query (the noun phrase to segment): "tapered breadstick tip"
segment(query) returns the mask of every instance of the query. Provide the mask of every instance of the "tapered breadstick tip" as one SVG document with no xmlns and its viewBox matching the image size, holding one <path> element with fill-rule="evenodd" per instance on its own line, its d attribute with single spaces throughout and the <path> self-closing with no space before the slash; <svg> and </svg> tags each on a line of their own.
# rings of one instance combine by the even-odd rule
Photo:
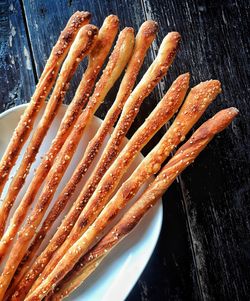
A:
<svg viewBox="0 0 250 301">
<path fill-rule="evenodd" d="M 169 57 L 173 59 L 179 47 L 180 42 L 181 38 L 181 35 L 177 32 L 171 32 L 167 34 L 163 40 L 160 46 L 159 52 L 163 51 L 167 51 L 167 49 L 171 49 L 172 47 L 172 50 L 169 55 L 171 56 Z"/>
<path fill-rule="evenodd" d="M 214 135 L 220 132 L 226 128 L 233 120 L 239 113 L 238 109 L 234 107 L 229 107 L 231 108 L 224 109 L 220 111 L 216 114 L 209 120 L 207 122 L 207 129 L 211 131 L 213 134 Z"/>
<path fill-rule="evenodd" d="M 87 11 L 76 11 L 72 16 L 70 19 L 70 20 L 75 17 L 77 16 L 78 17 L 86 17 L 84 18 L 89 17 L 91 17 L 91 13 Z"/>
<path fill-rule="evenodd" d="M 179 43 L 181 39 L 181 36 L 179 32 L 172 32 L 168 33 L 164 39 L 165 40 L 176 42 L 177 42 Z"/>
<path fill-rule="evenodd" d="M 74 13 L 70 18 L 67 24 L 71 24 L 72 22 L 72 26 L 78 26 L 79 22 L 81 22 L 87 19 L 88 20 L 92 19 L 91 18 L 91 13 L 87 11 L 78 11 Z"/>
<path fill-rule="evenodd" d="M 208 136 L 212 139 L 214 135 L 215 135 L 224 130 L 233 120 L 239 113 L 238 109 L 234 107 L 231 107 L 220 111 L 211 118 L 201 125 L 198 130 L 194 133 L 192 137 L 190 138 L 189 143 L 186 143 L 180 147 L 176 153 L 176 155 L 177 155 L 188 149 L 190 146 L 190 144 L 194 145 L 196 141 L 203 139 Z"/>
<path fill-rule="evenodd" d="M 207 81 L 202 82 L 191 89 L 193 90 L 191 91 L 198 92 L 199 94 L 199 90 L 202 91 L 206 91 L 206 93 L 210 94 L 214 94 L 216 92 L 217 94 L 221 92 L 221 85 L 220 81 L 216 80 L 209 80 Z"/>
<path fill-rule="evenodd" d="M 134 33 L 134 29 L 131 27 L 125 27 L 122 32 L 126 33 L 129 32 Z"/>
<path fill-rule="evenodd" d="M 221 131 L 228 126 L 239 113 L 239 111 L 238 109 L 234 107 L 232 107 L 222 110 L 215 115 L 212 119 L 217 121 L 216 123 L 217 125 L 212 132 L 217 133 Z"/>
<path fill-rule="evenodd" d="M 227 109 L 230 113 L 230 114 L 235 115 L 235 117 L 240 113 L 238 109 L 235 107 L 229 107 L 231 108 Z"/>
<path fill-rule="evenodd" d="M 78 34 L 77 37 L 78 38 L 83 38 L 85 35 L 87 30 L 87 34 L 89 37 L 94 36 L 98 33 L 98 29 L 95 25 L 89 24 L 86 25 L 80 29 Z"/>
<path fill-rule="evenodd" d="M 104 22 L 108 22 L 108 24 L 110 24 L 112 26 L 117 26 L 118 22 L 119 24 L 119 20 L 118 16 L 114 15 L 110 14 L 112 15 L 107 16 L 104 21 Z"/>
<path fill-rule="evenodd" d="M 188 72 L 183 74 L 182 74 L 178 76 L 178 78 L 174 81 L 180 80 L 184 82 L 188 82 L 189 84 L 190 78 L 190 73 Z"/>
<path fill-rule="evenodd" d="M 150 37 L 155 35 L 157 32 L 159 27 L 157 22 L 156 22 L 152 20 L 148 20 L 146 21 L 141 25 L 140 30 L 139 32 L 146 37 Z"/>
<path fill-rule="evenodd" d="M 177 32 L 171 32 L 166 35 L 161 44 L 158 53 L 157 58 L 155 58 L 162 62 L 164 58 L 164 63 L 161 68 L 161 73 L 164 74 L 166 73 L 170 66 L 176 54 L 179 47 L 181 37 L 179 33 Z M 168 54 L 166 58 L 166 53 Z"/>
</svg>

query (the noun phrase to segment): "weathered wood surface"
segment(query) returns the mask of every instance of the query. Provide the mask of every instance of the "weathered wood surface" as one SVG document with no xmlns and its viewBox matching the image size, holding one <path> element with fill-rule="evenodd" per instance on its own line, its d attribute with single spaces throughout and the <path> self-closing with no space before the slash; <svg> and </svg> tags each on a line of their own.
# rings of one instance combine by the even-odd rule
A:
<svg viewBox="0 0 250 301">
<path fill-rule="evenodd" d="M 202 120 L 213 114 L 221 108 L 228 106 L 237 106 L 240 110 L 240 116 L 229 129 L 217 137 L 199 158 L 194 165 L 181 176 L 180 186 L 183 194 L 183 209 L 185 213 L 189 230 L 189 238 L 192 246 L 194 262 L 196 270 L 200 295 L 203 299 L 242 300 L 246 298 L 249 292 L 249 273 L 246 268 L 250 253 L 249 236 L 249 153 L 249 122 L 250 118 L 249 109 L 249 82 L 247 77 L 249 68 L 247 61 L 249 46 L 247 42 L 247 22 L 249 18 L 249 4 L 245 1 L 177 1 L 150 1 L 144 1 L 144 7 L 148 17 L 155 19 L 159 24 L 161 28 L 175 29 L 182 33 L 183 39 L 182 50 L 171 72 L 175 76 L 182 70 L 191 70 L 193 83 L 209 78 L 217 78 L 222 81 L 223 93 L 210 108 Z"/>
<path fill-rule="evenodd" d="M 19 104 L 29 101 L 33 91 L 35 83 L 32 63 L 32 59 L 27 38 L 24 21 L 20 4 L 18 1 L 9 1 L 1 0 L 0 3 L 0 76 L 1 80 L 0 87 L 0 112 Z"/>
<path fill-rule="evenodd" d="M 202 120 L 204 120 L 222 108 L 234 105 L 240 109 L 241 114 L 231 127 L 216 138 L 198 159 L 195 164 L 186 171 L 164 196 L 164 220 L 161 235 L 155 251 L 148 265 L 127 300 L 213 300 L 244 300 L 247 296 L 247 284 L 250 278 L 248 269 L 250 253 L 249 230 L 249 139 L 249 115 L 247 70 L 249 66 L 247 60 L 249 50 L 247 41 L 248 35 L 249 4 L 245 1 L 162 1 L 158 0 L 98 1 L 84 0 L 38 1 L 24 0 L 23 2 L 13 1 L 1 1 L 1 31 L 0 74 L 2 82 L 11 84 L 1 85 L 0 109 L 4 110 L 13 105 L 28 101 L 34 87 L 34 78 L 40 75 L 51 48 L 70 15 L 77 10 L 89 10 L 93 15 L 92 22 L 100 27 L 105 16 L 111 13 L 118 14 L 122 26 L 132 26 L 137 30 L 143 20 L 152 18 L 160 24 L 158 39 L 145 62 L 142 72 L 146 70 L 156 53 L 157 46 L 168 31 L 177 30 L 182 34 L 182 47 L 168 75 L 156 92 L 146 100 L 130 134 L 140 125 L 173 80 L 178 74 L 188 71 L 192 74 L 192 86 L 202 80 L 213 78 L 219 78 L 223 85 L 223 93 L 209 109 Z M 98 116 L 103 117 L 113 100 L 118 86 L 115 86 L 98 112 Z M 65 102 L 69 102 L 84 69 L 84 63 L 76 75 Z M 162 133 L 144 150 L 145 154 L 160 137 Z M 13 87 L 17 87 L 17 96 L 13 98 Z M 29 40 L 33 54 L 29 53 Z M 14 55 L 17 59 L 12 64 Z M 2 33 L 3 25 L 6 29 Z"/>
</svg>

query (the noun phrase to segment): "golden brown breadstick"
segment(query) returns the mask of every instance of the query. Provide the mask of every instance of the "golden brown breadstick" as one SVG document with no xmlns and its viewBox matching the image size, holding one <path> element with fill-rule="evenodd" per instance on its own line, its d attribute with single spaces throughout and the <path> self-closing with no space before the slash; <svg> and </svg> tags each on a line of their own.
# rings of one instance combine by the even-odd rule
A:
<svg viewBox="0 0 250 301">
<path fill-rule="evenodd" d="M 173 32 L 167 35 L 163 41 L 159 50 L 157 57 L 132 93 L 129 97 L 124 107 L 120 118 L 100 160 L 91 177 L 79 197 L 72 207 L 56 233 L 53 237 L 48 246 L 44 251 L 37 259 L 34 263 L 31 268 L 25 276 L 22 282 L 22 291 L 24 291 L 24 287 L 29 287 L 41 272 L 50 259 L 53 254 L 64 241 L 70 232 L 86 203 L 91 196 L 103 175 L 115 159 L 120 150 L 123 139 L 137 114 L 140 106 L 145 97 L 148 96 L 156 85 L 166 73 L 173 60 L 178 48 L 180 39 L 180 34 Z"/>
<path fill-rule="evenodd" d="M 220 83 L 217 81 L 208 81 L 198 85 L 191 90 L 179 113 L 171 126 L 160 141 L 148 155 L 144 159 L 128 179 L 122 185 L 115 195 L 95 221 L 93 227 L 96 231 L 100 231 L 108 224 L 111 219 L 110 216 L 115 217 L 118 213 L 133 197 L 138 191 L 141 186 L 151 176 L 159 171 L 163 163 L 167 158 L 172 150 L 182 141 L 185 139 L 185 136 L 201 116 L 209 104 L 213 101 L 220 91 Z M 82 213 L 76 224 L 71 233 L 71 234 L 79 228 L 85 219 L 84 215 Z M 87 231 L 92 235 L 91 231 Z M 88 235 L 86 232 L 86 238 Z"/>
<path fill-rule="evenodd" d="M 98 31 L 98 29 L 93 25 L 86 25 L 80 29 L 74 42 L 64 63 L 52 94 L 41 119 L 29 143 L 18 171 L 17 172 L 17 177 L 29 172 L 30 167 L 35 158 L 43 139 L 45 136 L 55 116 L 69 86 L 69 83 L 77 67 L 81 61 L 91 50 L 94 45 Z M 22 216 L 18 214 L 19 210 L 19 207 L 22 207 L 23 202 L 21 202 L 13 218 L 12 219 L 7 231 L 2 238 L 0 245 L 0 262 L 10 244 L 11 240 L 9 234 L 9 232 L 12 227 L 13 223 L 16 230 L 20 224 L 20 220 Z M 31 189 L 36 190 L 37 186 L 31 185 Z M 34 192 L 32 192 L 33 197 L 34 199 Z"/>
<path fill-rule="evenodd" d="M 136 37 L 135 48 L 118 91 L 116 99 L 106 115 L 105 119 L 93 139 L 89 143 L 82 159 L 78 165 L 70 180 L 63 189 L 40 229 L 36 235 L 27 253 L 19 266 L 15 275 L 15 280 L 12 285 L 13 289 L 28 269 L 29 264 L 43 240 L 46 234 L 62 211 L 74 192 L 77 185 L 92 163 L 96 156 L 106 136 L 110 132 L 120 113 L 124 104 L 128 97 L 133 87 L 147 51 L 152 42 L 155 37 L 158 25 L 152 21 L 147 21 L 142 24 Z M 101 29 L 99 35 L 100 37 Z"/>
<path fill-rule="evenodd" d="M 17 126 L 6 150 L 0 162 L 0 196 L 7 180 L 10 172 L 16 161 L 19 154 L 31 131 L 37 115 L 40 110 L 54 83 L 61 65 L 69 50 L 80 28 L 89 22 L 91 15 L 89 12 L 80 12 L 78 11 L 72 15 L 63 31 L 62 31 L 56 44 L 55 45 L 45 66 L 34 93 L 29 104 L 21 118 Z"/>
<path fill-rule="evenodd" d="M 139 152 L 159 129 L 170 119 L 180 106 L 188 88 L 189 80 L 189 74 L 185 74 L 178 77 L 171 86 L 163 98 L 158 104 L 141 127 L 136 132 L 121 152 L 115 161 L 108 170 L 107 174 L 102 179 L 97 187 L 97 188 L 79 217 L 80 223 L 77 221 L 74 227 L 64 243 L 57 251 L 42 273 L 41 276 L 34 285 L 35 288 L 41 281 L 44 278 L 50 273 L 63 256 L 64 254 L 70 247 L 86 230 L 89 227 L 108 201 L 111 195 L 119 184 L 120 180 Z M 75 229 L 79 229 L 77 234 Z M 112 178 L 112 185 L 110 182 Z"/>
<path fill-rule="evenodd" d="M 83 112 L 79 117 L 72 131 L 57 157 L 47 177 L 45 185 L 38 200 L 27 221 L 18 235 L 17 240 L 13 246 L 6 264 L 0 278 L 0 300 L 4 294 L 16 269 L 26 252 L 30 242 L 35 233 L 37 227 L 41 221 L 61 179 L 72 157 L 82 135 L 84 129 L 101 103 L 104 99 L 106 95 L 120 75 L 125 67 L 131 56 L 134 44 L 134 33 L 132 28 L 125 28 L 120 34 L 116 45 L 102 76 L 98 82 L 92 97 Z M 20 211 L 16 210 L 15 214 L 16 218 L 23 217 L 22 207 L 20 207 Z M 29 203 L 29 193 L 28 197 L 23 199 L 25 204 L 25 202 Z"/>
<path fill-rule="evenodd" d="M 53 139 L 52 144 L 38 168 L 32 181 L 32 186 L 34 190 L 38 191 L 43 181 L 50 169 L 56 156 L 72 129 L 72 128 L 81 112 L 81 111 L 89 97 L 88 96 L 92 90 L 97 76 L 108 54 L 118 30 L 119 21 L 116 16 L 111 15 L 105 19 L 104 23 L 99 32 L 97 41 L 94 48 L 90 53 L 88 66 L 84 74 L 73 99 L 70 104 L 60 125 L 59 129 L 55 138 Z M 7 194 L 0 209 L 0 234 L 3 233 L 8 216 L 16 198 L 24 183 L 30 166 L 35 154 L 34 152 L 32 158 L 31 158 L 29 153 L 27 153 L 26 158 L 17 172 L 9 187 Z"/>
<path fill-rule="evenodd" d="M 47 278 L 25 299 L 27 301 L 33 301 L 40 300 L 48 294 L 66 274 L 68 272 L 73 268 L 75 264 L 81 257 L 81 256 L 87 252 L 87 249 L 94 240 L 96 240 L 96 236 L 92 236 L 95 231 L 94 223 L 83 236 L 70 248 L 55 268 Z M 163 176 L 164 174 L 167 176 L 164 172 L 159 176 L 156 187 L 152 185 L 154 193 L 158 192 L 160 193 L 164 192 L 164 181 L 168 180 Z M 225 124 L 232 120 L 232 116 L 234 117 L 238 112 L 234 108 L 227 116 Z M 207 133 L 204 127 L 197 137 L 198 145 L 200 145 L 200 140 L 202 140 L 202 137 Z M 181 160 L 177 160 L 178 168 L 175 169 L 176 176 L 179 172 L 179 167 L 181 170 L 182 162 L 179 161 Z M 154 200 L 154 195 L 152 195 L 152 191 L 149 187 L 149 193 L 146 194 L 147 198 L 150 198 Z M 113 219 L 113 212 L 107 211 L 105 212 L 108 213 L 111 220 Z M 87 232 L 91 233 L 87 240 L 86 236 Z M 194 144 L 194 139 L 190 141 L 189 140 L 189 144 Z M 98 219 L 103 216 L 103 210 Z M 188 148 L 187 144 L 184 149 Z M 166 166 L 171 167 L 171 164 Z M 218 127 L 216 126 L 214 130 Z M 175 179 L 173 177 L 172 181 Z M 210 138 L 212 135 L 209 135 Z M 201 145 L 203 145 L 202 141 Z M 211 127 L 211 121 L 210 124 Z"/>
<path fill-rule="evenodd" d="M 80 247 L 83 251 L 89 245 L 88 242 L 93 242 L 93 237 L 97 237 L 110 220 L 102 217 L 108 212 L 112 212 L 112 216 L 116 216 L 123 204 L 128 202 L 135 195 L 142 183 L 146 181 L 150 176 L 158 171 L 161 165 L 169 155 L 171 150 L 182 140 L 184 135 L 188 132 L 205 110 L 209 104 L 217 95 L 220 91 L 220 83 L 217 81 L 209 81 L 200 84 L 191 90 L 184 104 L 174 122 L 170 128 L 158 144 L 147 156 L 130 177 L 121 187 L 109 203 L 103 210 L 100 216 L 94 221 L 100 211 L 100 206 L 105 205 L 103 199 L 108 190 L 112 190 L 117 176 L 124 168 L 123 163 L 119 162 L 119 159 L 127 160 L 126 155 L 127 151 L 125 147 L 114 163 L 109 169 L 106 175 L 101 181 L 92 197 L 82 212 L 75 225 L 62 247 L 55 254 L 32 288 L 34 290 L 51 271 L 58 262 L 60 258 L 72 244 L 81 236 L 82 244 Z M 93 236 L 94 232 L 97 236 Z M 111 206 L 112 211 L 109 210 Z M 91 224 L 94 220 L 93 226 Z M 123 152 L 125 156 L 123 157 Z"/>
<path fill-rule="evenodd" d="M 81 258 L 75 266 L 58 285 L 53 294 L 51 300 L 56 301 L 62 300 L 78 287 L 97 267 L 102 261 L 117 244 L 132 231 L 149 209 L 153 207 L 157 201 L 164 193 L 180 173 L 189 165 L 190 165 L 211 140 L 217 134 L 227 127 L 238 114 L 238 110 L 234 108 L 230 108 L 221 111 L 200 126 L 188 141 L 178 150 L 174 156 L 165 166 L 160 173 L 143 194 L 135 203 L 124 215 L 118 223 L 101 239 L 99 243 L 95 246 L 85 255 Z"/>
</svg>

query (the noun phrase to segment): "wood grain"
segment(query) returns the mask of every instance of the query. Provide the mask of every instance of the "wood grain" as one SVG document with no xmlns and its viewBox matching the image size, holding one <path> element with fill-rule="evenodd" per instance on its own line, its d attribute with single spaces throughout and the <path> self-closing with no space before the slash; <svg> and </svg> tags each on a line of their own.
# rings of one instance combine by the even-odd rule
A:
<svg viewBox="0 0 250 301">
<path fill-rule="evenodd" d="M 222 134 L 207 149 L 196 162 L 196 164 L 179 179 L 183 198 L 183 206 L 189 230 L 189 237 L 191 244 L 201 298 L 205 299 L 242 300 L 247 297 L 247 274 L 244 266 L 249 258 L 249 243 L 246 239 L 249 228 L 247 208 L 249 209 L 249 169 L 244 167 L 249 161 L 249 143 L 247 143 L 247 133 L 249 133 L 249 117 L 247 98 L 247 21 L 249 17 L 244 1 L 184 1 L 177 5 L 175 1 L 158 2 L 144 0 L 146 13 L 158 22 L 160 28 L 175 29 L 182 33 L 183 39 L 183 47 L 180 53 L 178 62 L 173 67 L 172 75 L 179 72 L 179 68 L 186 68 L 190 70 L 194 81 L 206 78 L 218 78 L 223 84 L 223 92 L 216 105 L 211 106 L 203 120 L 225 106 L 237 106 L 241 113 L 229 130 Z"/>
<path fill-rule="evenodd" d="M 1 0 L 0 3 L 0 76 L 1 80 L 0 91 L 0 112 L 8 109 L 16 105 L 29 101 L 34 89 L 35 83 L 35 79 L 32 66 L 32 57 L 26 35 L 24 19 L 23 19 L 21 7 L 18 1 L 7 1 Z"/>
<path fill-rule="evenodd" d="M 250 229 L 249 212 L 250 187 L 249 176 L 250 151 L 249 146 L 249 130 L 248 72 L 249 43 L 248 38 L 249 2 L 237 0 L 207 1 L 203 0 L 193 1 L 130 0 L 122 1 L 83 0 L 39 1 L 25 0 L 20 4 L 16 1 L 0 1 L 1 42 L 0 63 L 0 79 L 8 84 L 1 86 L 0 110 L 4 110 L 12 106 L 28 100 L 33 90 L 36 73 L 40 74 L 52 45 L 69 16 L 76 10 L 89 10 L 93 15 L 92 22 L 99 27 L 106 15 L 112 13 L 117 14 L 121 21 L 121 27 L 132 26 L 137 30 L 144 19 L 153 19 L 159 23 L 159 33 L 158 38 L 144 65 L 143 74 L 155 55 L 158 46 L 164 35 L 169 31 L 176 30 L 182 34 L 181 49 L 167 77 L 153 95 L 146 100 L 128 136 L 134 132 L 153 108 L 173 79 L 183 72 L 191 71 L 191 86 L 211 78 L 222 81 L 223 93 L 209 109 L 200 123 L 223 107 L 234 106 L 239 107 L 240 115 L 230 128 L 217 137 L 201 155 L 194 165 L 185 172 L 165 195 L 163 228 L 155 251 L 140 279 L 126 301 L 139 300 L 145 301 L 164 300 L 244 300 L 248 295 L 247 286 L 249 273 L 247 269 L 250 256 L 250 242 L 247 238 Z M 114 98 L 118 85 L 108 95 L 106 103 L 98 110 L 97 115 L 103 118 Z M 71 92 L 66 101 L 70 101 L 83 69 L 76 74 Z M 27 69 L 27 52 L 31 62 L 33 55 L 36 69 Z M 162 135 L 163 130 L 143 152 L 147 153 Z M 29 50 L 28 40 L 31 40 L 32 56 Z M 13 12 L 8 9 L 12 2 L 14 7 Z M 26 19 L 22 18 L 22 4 Z M 11 26 L 15 27 L 16 34 L 10 38 L 14 32 Z M 27 22 L 26 36 L 24 20 Z M 18 57 L 12 65 L 13 57 Z M 6 29 L 2 35 L 2 27 Z"/>
</svg>

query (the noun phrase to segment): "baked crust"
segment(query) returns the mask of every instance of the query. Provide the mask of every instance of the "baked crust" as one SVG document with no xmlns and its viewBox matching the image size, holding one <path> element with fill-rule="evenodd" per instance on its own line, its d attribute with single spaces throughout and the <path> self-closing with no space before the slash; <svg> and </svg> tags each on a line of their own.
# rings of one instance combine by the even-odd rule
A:
<svg viewBox="0 0 250 301">
<path fill-rule="evenodd" d="M 167 35 L 163 41 L 157 57 L 129 97 L 124 106 L 120 118 L 110 139 L 100 159 L 91 176 L 85 185 L 82 191 L 51 241 L 48 246 L 36 260 L 26 275 L 24 280 L 25 282 L 34 281 L 44 268 L 53 254 L 64 241 L 71 230 L 85 205 L 93 193 L 96 187 L 109 167 L 115 159 L 120 151 L 123 140 L 135 117 L 138 113 L 141 104 L 145 97 L 149 95 L 155 86 L 166 73 L 171 64 L 179 46 L 180 36 L 177 32 L 172 32 Z"/>
<path fill-rule="evenodd" d="M 72 15 L 63 31 L 61 33 L 58 40 L 53 48 L 49 58 L 44 68 L 44 70 L 40 78 L 30 102 L 17 126 L 6 150 L 0 162 L 0 196 L 10 173 L 23 146 L 27 140 L 32 129 L 36 118 L 44 103 L 46 98 L 50 92 L 55 81 L 61 65 L 75 39 L 76 36 L 81 27 L 87 24 L 90 20 L 91 14 L 88 12 L 80 12 L 78 11 Z M 2 235 L 3 231 L 1 228 L 1 234 Z"/>
<path fill-rule="evenodd" d="M 110 15 L 105 19 L 103 24 L 99 31 L 95 46 L 90 53 L 88 57 L 88 66 L 82 77 L 82 79 L 70 104 L 61 123 L 55 138 L 53 139 L 51 147 L 44 157 L 44 158 L 36 171 L 31 183 L 31 191 L 38 190 L 41 186 L 51 167 L 57 154 L 58 154 L 67 138 L 70 134 L 83 108 L 88 100 L 94 86 L 94 84 L 104 62 L 111 48 L 118 31 L 119 23 L 118 17 L 114 15 Z M 59 214 L 58 210 L 56 213 L 50 215 L 44 222 L 42 227 L 36 235 L 34 240 L 27 253 L 20 264 L 15 274 L 15 279 L 12 283 L 11 288 L 8 289 L 8 293 L 10 294 L 27 269 L 30 261 L 36 252 L 43 240 L 43 239 L 51 226 L 53 218 L 56 219 Z M 11 193 L 9 193 L 7 197 L 11 200 Z M 62 204 L 60 202 L 60 209 Z M 31 192 L 33 196 L 36 196 Z"/>
<path fill-rule="evenodd" d="M 160 173 L 143 194 L 127 212 L 123 216 L 120 220 L 87 254 L 82 257 L 71 271 L 66 275 L 53 292 L 53 299 L 47 298 L 44 300 L 50 300 L 57 301 L 61 300 L 67 296 L 79 286 L 99 265 L 115 246 L 119 244 L 136 226 L 147 212 L 152 208 L 180 173 L 194 161 L 199 154 L 207 145 L 212 139 L 216 135 L 229 125 L 238 114 L 238 110 L 234 108 L 230 108 L 221 111 L 200 126 L 188 141 L 178 150 L 174 156 L 162 169 Z"/>
<path fill-rule="evenodd" d="M 47 233 L 70 199 L 74 192 L 78 184 L 91 165 L 99 151 L 108 133 L 110 133 L 113 126 L 119 116 L 124 104 L 129 96 L 133 87 L 147 51 L 155 36 L 157 29 L 157 24 L 152 21 L 145 21 L 142 25 L 136 37 L 134 50 L 119 88 L 116 99 L 107 114 L 104 120 L 93 139 L 89 143 L 86 149 L 83 157 L 76 168 L 70 180 L 60 194 L 35 237 L 26 255 L 19 266 L 15 276 L 15 281 L 12 283 L 14 288 L 24 274 L 29 268 L 28 266 Z M 16 295 L 24 294 L 28 287 L 23 287 L 21 282 L 20 284 L 16 289 Z M 9 293 L 12 294 L 13 290 Z M 99 35 L 100 37 L 101 28 Z"/>
<path fill-rule="evenodd" d="M 93 88 L 96 79 L 107 56 L 118 30 L 118 24 L 119 22 L 117 16 L 112 16 L 107 17 L 98 35 L 97 41 L 95 42 L 94 49 L 89 53 L 88 60 L 88 66 L 76 91 L 75 95 L 70 104 L 61 123 L 56 136 L 53 140 L 49 150 L 44 157 L 36 172 L 31 184 L 36 191 L 39 189 L 51 167 L 57 154 L 60 150 L 65 141 L 72 129 L 77 119 L 86 103 Z M 24 183 L 32 162 L 33 161 L 38 150 L 38 143 L 34 148 L 34 143 L 28 148 L 21 166 L 17 172 L 8 189 L 8 193 L 5 198 L 2 206 L 0 209 L 0 224 L 3 230 L 11 209 L 18 194 L 23 186 Z M 40 133 L 40 145 L 42 142 L 42 138 Z M 92 38 L 96 39 L 95 34 Z"/>
</svg>

